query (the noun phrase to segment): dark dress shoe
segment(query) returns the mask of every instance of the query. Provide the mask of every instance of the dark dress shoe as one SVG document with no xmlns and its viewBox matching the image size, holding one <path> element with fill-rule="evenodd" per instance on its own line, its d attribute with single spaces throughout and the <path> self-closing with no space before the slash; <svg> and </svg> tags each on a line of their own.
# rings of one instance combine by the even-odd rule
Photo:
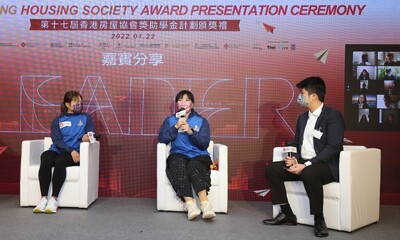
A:
<svg viewBox="0 0 400 240">
<path fill-rule="evenodd" d="M 324 220 L 316 220 L 315 223 L 314 232 L 316 237 L 327 237 L 329 235 L 328 231 L 327 226 Z"/>
<path fill-rule="evenodd" d="M 266 225 L 297 225 L 297 217 L 294 215 L 290 216 L 286 216 L 284 213 L 280 212 L 275 218 L 271 219 L 267 219 L 263 220 L 263 223 Z"/>
</svg>

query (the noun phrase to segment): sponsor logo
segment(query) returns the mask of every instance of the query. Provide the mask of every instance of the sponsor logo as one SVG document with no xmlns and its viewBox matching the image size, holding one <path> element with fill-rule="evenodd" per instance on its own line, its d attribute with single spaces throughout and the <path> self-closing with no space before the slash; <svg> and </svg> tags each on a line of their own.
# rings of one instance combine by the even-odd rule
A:
<svg viewBox="0 0 400 240">
<path fill-rule="evenodd" d="M 195 43 L 195 44 L 194 48 L 197 49 L 219 49 L 219 48 L 218 44 L 201 44 Z"/>
<path fill-rule="evenodd" d="M 107 42 L 102 42 L 100 43 L 99 43 L 98 47 L 101 49 L 110 48 L 113 46 L 111 45 Z"/>
<path fill-rule="evenodd" d="M 65 46 L 61 43 L 51 43 L 50 46 L 52 48 L 62 48 Z"/>
<path fill-rule="evenodd" d="M 82 43 L 71 43 L 71 42 L 67 45 L 71 48 L 86 48 L 90 47 L 90 45 Z"/>
<path fill-rule="evenodd" d="M 5 42 L 0 42 L 0 47 L 14 47 L 19 46 L 19 44 L 9 43 L 11 42 L 3 43 Z"/>
<path fill-rule="evenodd" d="M 226 49 L 237 49 L 245 46 L 242 44 L 225 44 L 222 46 Z"/>
<path fill-rule="evenodd" d="M 128 44 L 123 46 L 125 47 L 123 48 L 136 48 L 136 45 L 134 44 Z"/>
<path fill-rule="evenodd" d="M 193 129 L 192 127 L 193 131 L 198 132 L 199 132 L 200 128 L 199 129 L 198 125 L 195 125 Z"/>
<path fill-rule="evenodd" d="M 164 47 L 167 48 L 177 48 L 181 49 L 185 48 L 189 48 L 192 46 L 189 44 L 165 44 Z"/>
<path fill-rule="evenodd" d="M 296 50 L 296 44 L 292 43 L 291 43 L 288 41 L 268 41 L 266 46 L 266 50 Z"/>
<path fill-rule="evenodd" d="M 21 47 L 24 47 L 22 48 L 27 47 L 37 47 L 41 45 L 38 43 L 24 42 L 22 42 L 21 45 Z"/>
<path fill-rule="evenodd" d="M 152 44 L 140 44 L 139 46 L 142 48 L 161 48 L 161 44 L 154 44 L 150 43 Z"/>
<path fill-rule="evenodd" d="M 72 124 L 71 121 L 65 121 L 63 122 L 59 122 L 59 125 L 60 129 L 65 127 L 69 127 L 73 125 Z"/>
<path fill-rule="evenodd" d="M 262 48 L 261 44 L 252 44 L 252 49 L 261 50 L 262 50 Z"/>
<path fill-rule="evenodd" d="M 282 44 L 278 45 L 278 48 L 282 50 L 288 50 L 289 48 L 289 46 L 285 44 Z"/>
</svg>

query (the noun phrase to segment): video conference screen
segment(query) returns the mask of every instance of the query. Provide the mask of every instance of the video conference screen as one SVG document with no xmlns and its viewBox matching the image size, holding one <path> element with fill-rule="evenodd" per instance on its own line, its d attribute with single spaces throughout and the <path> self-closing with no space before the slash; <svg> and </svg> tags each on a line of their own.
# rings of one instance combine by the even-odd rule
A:
<svg viewBox="0 0 400 240">
<path fill-rule="evenodd" d="M 345 52 L 345 112 L 346 128 L 349 130 L 390 131 L 400 131 L 400 45 L 346 45 Z"/>
</svg>

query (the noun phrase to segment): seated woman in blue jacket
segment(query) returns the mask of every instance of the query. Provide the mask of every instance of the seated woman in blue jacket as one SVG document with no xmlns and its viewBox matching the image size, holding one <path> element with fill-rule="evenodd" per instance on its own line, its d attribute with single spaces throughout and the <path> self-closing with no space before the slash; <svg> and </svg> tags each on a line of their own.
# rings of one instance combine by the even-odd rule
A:
<svg viewBox="0 0 400 240">
<path fill-rule="evenodd" d="M 94 124 L 90 114 L 82 112 L 83 107 L 81 94 L 75 91 L 67 91 L 64 96 L 60 109 L 61 114 L 53 119 L 51 126 L 51 138 L 53 143 L 48 150 L 42 153 L 40 166 L 38 174 L 42 198 L 38 205 L 33 210 L 34 213 L 56 213 L 58 206 L 57 198 L 64 183 L 66 178 L 66 168 L 70 166 L 78 166 L 80 161 L 80 142 L 90 142 L 87 132 L 94 132 Z M 50 199 L 47 198 L 50 184 L 52 182 L 52 195 Z M 51 171 L 54 166 L 54 172 Z"/>
<path fill-rule="evenodd" d="M 207 194 L 211 186 L 210 169 L 212 162 L 210 155 L 207 150 L 210 140 L 210 127 L 208 121 L 196 112 L 193 107 L 194 101 L 194 96 L 190 91 L 182 90 L 175 96 L 175 103 L 178 113 L 167 117 L 164 121 L 160 129 L 159 136 L 159 142 L 167 144 L 171 143 L 170 155 L 167 159 L 167 166 L 166 173 L 174 190 L 179 197 L 185 202 L 188 213 L 188 219 L 191 220 L 203 213 L 202 217 L 205 219 L 212 218 L 216 216 L 208 199 Z M 199 198 L 201 211 L 198 208 L 192 193 L 192 186 Z"/>
</svg>

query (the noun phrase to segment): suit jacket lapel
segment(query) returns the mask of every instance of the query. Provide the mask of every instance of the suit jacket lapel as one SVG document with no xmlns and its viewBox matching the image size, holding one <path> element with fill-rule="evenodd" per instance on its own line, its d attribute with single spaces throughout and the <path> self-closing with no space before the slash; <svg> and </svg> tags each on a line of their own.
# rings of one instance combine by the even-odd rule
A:
<svg viewBox="0 0 400 240">
<path fill-rule="evenodd" d="M 321 111 L 321 113 L 319 117 L 318 117 L 314 128 L 317 129 L 319 129 L 320 123 L 324 117 L 325 109 L 326 111 L 326 106 L 324 105 Z"/>
</svg>

